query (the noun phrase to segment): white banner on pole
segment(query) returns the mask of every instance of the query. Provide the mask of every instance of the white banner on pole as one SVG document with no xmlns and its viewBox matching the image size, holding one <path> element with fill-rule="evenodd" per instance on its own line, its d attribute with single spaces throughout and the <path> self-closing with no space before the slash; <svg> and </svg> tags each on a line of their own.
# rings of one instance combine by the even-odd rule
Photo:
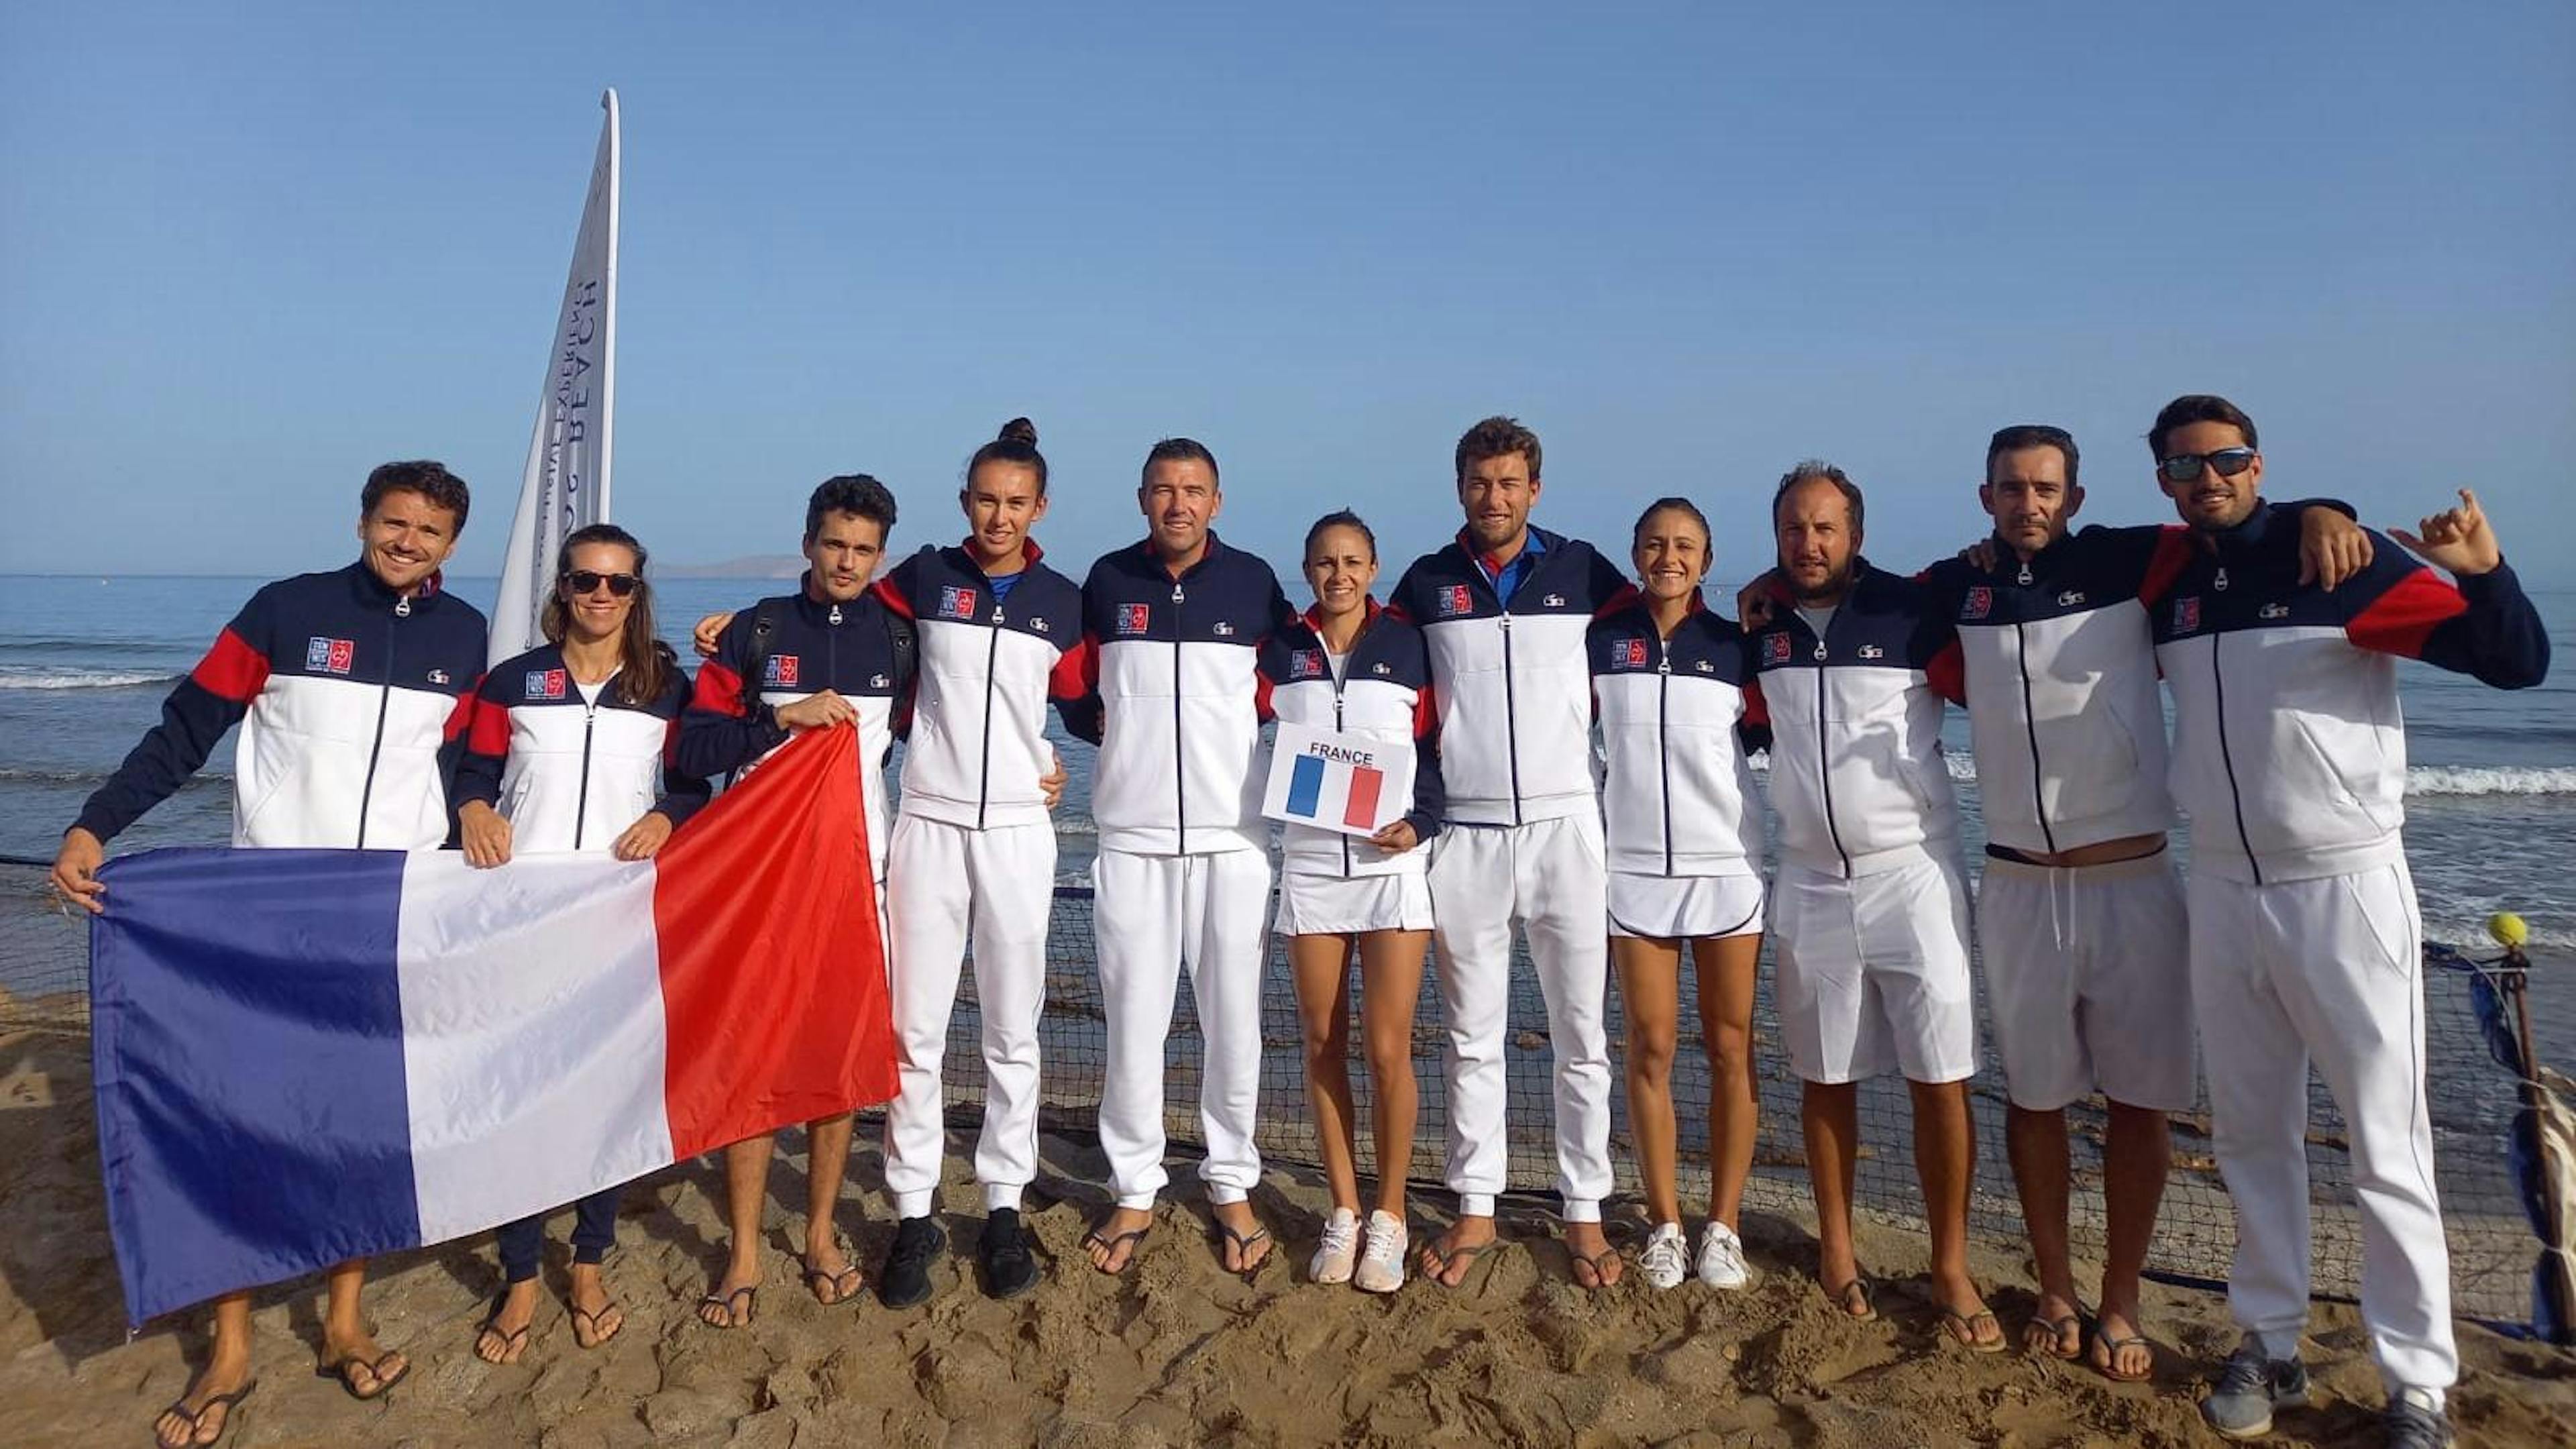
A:
<svg viewBox="0 0 2576 1449">
<path fill-rule="evenodd" d="M 606 113 L 557 325 L 504 560 L 497 604 L 491 618 L 489 661 L 497 663 L 542 642 L 538 623 L 562 540 L 575 529 L 609 519 L 620 150 L 618 101 L 612 88 L 601 99 Z"/>
</svg>

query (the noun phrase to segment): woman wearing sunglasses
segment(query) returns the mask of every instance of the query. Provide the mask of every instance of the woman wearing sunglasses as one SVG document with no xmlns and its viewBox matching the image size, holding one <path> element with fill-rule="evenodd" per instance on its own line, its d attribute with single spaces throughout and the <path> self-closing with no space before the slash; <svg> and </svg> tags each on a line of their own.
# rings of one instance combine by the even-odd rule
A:
<svg viewBox="0 0 2576 1449">
<path fill-rule="evenodd" d="M 557 581 L 539 621 L 547 643 L 493 667 L 478 691 L 457 782 L 463 850 L 474 868 L 502 867 L 518 852 L 604 851 L 626 861 L 648 860 L 710 795 L 706 781 L 681 775 L 665 763 L 692 685 L 671 650 L 656 639 L 644 546 L 614 524 L 595 524 L 573 532 L 558 552 Z M 542 1246 L 542 1214 L 501 1227 L 497 1242 L 506 1285 L 479 1329 L 473 1351 L 490 1364 L 514 1364 L 525 1348 L 535 1313 Z M 617 1334 L 623 1317 L 604 1289 L 600 1265 L 612 1243 L 621 1188 L 608 1188 L 577 1203 L 568 1307 L 578 1346 L 595 1349 Z"/>
<path fill-rule="evenodd" d="M 1676 1183 L 1677 1130 L 1670 1072 L 1679 1034 L 1680 959 L 1687 949 L 1696 965 L 1698 1007 L 1710 1073 L 1709 1152 L 1712 1174 L 1708 1221 L 1695 1266 L 1701 1281 L 1724 1290 L 1744 1287 L 1749 1278 L 1737 1219 L 1756 1141 L 1757 1105 L 1750 1065 L 1751 1018 L 1762 929 L 1762 820 L 1746 757 L 1770 735 L 1737 625 L 1704 609 L 1700 586 L 1712 561 L 1709 526 L 1697 506 L 1677 496 L 1652 503 L 1634 525 L 1631 550 L 1641 598 L 1593 623 L 1587 644 L 1606 763 L 1604 792 L 1611 946 L 1627 1017 L 1625 1061 L 1629 1116 L 1653 1227 L 1639 1264 L 1656 1289 L 1677 1287 L 1692 1271 Z"/>
</svg>

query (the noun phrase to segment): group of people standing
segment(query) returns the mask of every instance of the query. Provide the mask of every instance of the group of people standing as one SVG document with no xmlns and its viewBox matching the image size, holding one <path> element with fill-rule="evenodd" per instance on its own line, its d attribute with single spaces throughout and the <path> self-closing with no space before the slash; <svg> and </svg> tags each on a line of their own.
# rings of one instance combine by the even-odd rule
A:
<svg viewBox="0 0 2576 1449">
<path fill-rule="evenodd" d="M 1800 1079 L 1824 1292 L 1858 1320 L 1879 1311 L 1850 1230 L 1859 1080 L 1906 1077 L 1943 1332 L 1979 1353 L 2008 1344 L 1966 1263 L 1975 1063 L 1969 878 L 1938 731 L 1947 702 L 1967 707 L 1989 834 L 1975 920 L 2011 1102 L 2008 1143 L 2041 1283 L 2023 1345 L 2131 1380 L 2151 1372 L 2137 1289 L 2168 1165 L 2167 1112 L 2189 1108 L 2205 1043 L 2215 1141 L 2240 1224 L 2231 1302 L 2247 1336 L 2202 1407 L 2218 1432 L 2248 1438 L 2306 1392 L 2296 1344 L 2307 1301 L 2306 1064 L 2315 1061 L 2348 1119 L 2365 1233 L 2363 1312 L 2388 1387 L 2391 1444 L 2447 1443 L 2442 1394 L 2457 1373 L 2423 1081 L 2419 919 L 2399 840 L 2405 756 L 2392 655 L 2522 687 L 2546 672 L 2547 639 L 2472 495 L 2394 538 L 2457 579 L 2448 583 L 2334 503 L 2268 504 L 2254 423 L 2225 399 L 2195 394 L 2162 409 L 2147 442 L 2181 526 L 2081 529 L 2076 441 L 2049 426 L 1996 432 L 1976 492 L 1992 529 L 1969 553 L 1909 577 L 1863 559 L 1864 493 L 1840 468 L 1802 462 L 1771 494 L 1771 566 L 1722 618 L 1702 601 L 1714 531 L 1691 500 L 1660 498 L 1631 527 L 1628 568 L 1530 520 L 1544 490 L 1539 438 L 1509 417 L 1476 423 L 1453 455 L 1463 528 L 1379 595 L 1376 537 L 1349 511 L 1317 520 L 1301 561 L 1314 603 L 1294 612 L 1269 566 L 1212 531 L 1224 499 L 1213 453 L 1187 438 L 1154 445 L 1136 492 L 1148 536 L 1101 558 L 1079 585 L 1041 560 L 1048 468 L 1024 419 L 974 453 L 959 496 L 968 533 L 882 571 L 897 505 L 873 477 L 833 477 L 808 502 L 799 590 L 700 622 L 696 680 L 655 636 L 644 545 L 607 524 L 565 542 L 539 649 L 484 670 L 482 618 L 438 585 L 468 507 L 465 485 L 435 463 L 386 464 L 363 491 L 358 564 L 261 589 L 65 836 L 55 883 L 95 911 L 105 841 L 185 780 L 237 722 L 236 845 L 438 848 L 495 869 L 523 850 L 653 855 L 711 793 L 803 730 L 856 725 L 900 1060 L 885 1157 L 897 1224 L 874 1288 L 896 1308 L 933 1295 L 946 1032 L 970 945 L 988 1085 L 973 1166 L 985 1209 L 974 1258 L 984 1292 L 1013 1297 L 1044 1276 L 1018 1209 L 1037 1168 L 1038 1043 L 1062 766 L 1042 732 L 1048 708 L 1094 744 L 1095 934 L 1108 1047 L 1099 1123 L 1114 1204 L 1083 1241 L 1092 1268 L 1124 1273 L 1147 1246 L 1164 1186 L 1166 1039 L 1183 970 L 1201 1022 L 1202 1180 L 1224 1269 L 1258 1273 L 1275 1247 L 1253 1207 L 1264 927 L 1286 940 L 1333 1208 L 1309 1263 L 1312 1279 L 1390 1293 L 1413 1271 L 1455 1287 L 1498 1245 L 1513 931 L 1525 936 L 1547 1014 L 1561 1218 L 1575 1280 L 1605 1288 L 1629 1269 L 1600 1222 L 1611 1189 L 1608 981 L 1615 966 L 1627 1020 L 1624 1078 L 1651 1228 L 1634 1266 L 1656 1288 L 1749 1281 L 1737 1215 L 1756 1139 L 1750 1027 L 1761 934 L 1774 935 L 1781 1045 Z M 1276 879 L 1262 804 L 1269 717 L 1414 752 L 1409 808 L 1372 836 L 1282 825 Z M 1403 1192 L 1418 1110 L 1410 1041 L 1427 946 L 1433 946 L 1447 1067 L 1447 1227 L 1416 1249 Z M 1714 1185 L 1695 1253 L 1682 1223 L 1671 1083 L 1683 952 L 1695 962 Z M 2069 1258 L 2067 1106 L 2098 1090 L 2109 1100 L 2107 1261 L 2089 1328 Z M 699 1308 L 714 1329 L 749 1323 L 763 1274 L 757 1228 L 773 1146 L 765 1137 L 726 1150 L 731 1259 Z M 217 1303 L 214 1355 L 155 1428 L 164 1445 L 212 1444 L 251 1385 L 247 1295 Z M 827 1304 L 864 1288 L 834 1223 L 853 1122 L 812 1122 L 804 1286 Z M 371 1398 L 409 1371 L 365 1330 L 355 1262 L 331 1273 L 324 1370 Z M 480 1357 L 518 1359 L 536 1317 L 540 1227 L 532 1218 L 500 1233 L 505 1285 L 476 1337 Z M 579 1203 L 569 1304 L 576 1343 L 596 1348 L 622 1326 L 599 1269 L 614 1236 L 614 1192 Z M 1348 1065 L 1354 962 L 1379 1182 L 1363 1198 Z M 1766 749 L 1779 836 L 1772 878 L 1750 756 Z M 2165 854 L 2176 804 L 2198 824 L 2187 888 Z M 888 806 L 884 762 L 906 738 L 900 807 Z"/>
</svg>

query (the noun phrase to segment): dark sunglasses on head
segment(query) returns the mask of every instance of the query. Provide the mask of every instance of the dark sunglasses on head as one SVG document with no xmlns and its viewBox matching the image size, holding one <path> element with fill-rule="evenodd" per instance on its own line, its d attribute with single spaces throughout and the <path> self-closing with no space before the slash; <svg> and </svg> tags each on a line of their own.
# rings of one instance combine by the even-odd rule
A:
<svg viewBox="0 0 2576 1449">
<path fill-rule="evenodd" d="M 2198 454 L 2188 453 L 2174 455 L 2161 459 L 2158 465 L 2159 472 L 2166 480 L 2179 483 L 2193 481 L 2201 476 L 2204 465 L 2215 469 L 2223 477 L 2234 477 L 2251 466 L 2258 452 L 2250 447 L 2237 446 Z"/>
<path fill-rule="evenodd" d="M 628 573 L 604 574 L 587 570 L 574 570 L 562 576 L 575 595 L 587 595 L 605 584 L 613 596 L 623 598 L 633 594 L 641 581 L 636 575 Z"/>
</svg>

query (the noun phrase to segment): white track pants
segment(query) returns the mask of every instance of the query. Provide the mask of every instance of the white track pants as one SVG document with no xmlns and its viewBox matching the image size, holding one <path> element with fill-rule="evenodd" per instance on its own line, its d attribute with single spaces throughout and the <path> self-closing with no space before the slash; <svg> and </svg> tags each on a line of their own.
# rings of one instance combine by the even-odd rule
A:
<svg viewBox="0 0 2576 1449">
<path fill-rule="evenodd" d="M 1490 1215 L 1506 1181 L 1506 1042 L 1513 926 L 1526 932 L 1549 1022 L 1559 1191 L 1566 1221 L 1596 1222 L 1613 1181 L 1608 1149 L 1611 1077 L 1605 1027 L 1608 957 L 1605 865 L 1599 817 L 1589 813 L 1514 827 L 1449 826 L 1435 840 L 1429 873 L 1434 909 L 1438 985 L 1447 1029 L 1447 1184 L 1459 1194 L 1461 1214 Z"/>
<path fill-rule="evenodd" d="M 2229 1296 L 2234 1317 L 2276 1356 L 2291 1350 L 2308 1317 L 2311 1261 L 2307 1076 L 2311 1059 L 2346 1119 L 2364 1240 L 2360 1309 L 2388 1385 L 2446 1388 L 2457 1379 L 2446 1242 L 2436 1196 L 2425 1080 L 2421 924 L 2411 878 L 2402 862 L 2348 875 L 2256 886 L 2191 872 L 2188 889 L 2192 986 L 2211 1098 L 2215 1154 L 2234 1202 L 2238 1237 Z"/>
<path fill-rule="evenodd" d="M 987 1210 L 1016 1206 L 1036 1171 L 1039 1073 L 1038 1029 L 1044 1001 L 1045 955 L 1057 846 L 1050 823 L 978 829 L 901 814 L 891 841 L 891 1005 L 900 1054 L 900 1096 L 889 1106 L 886 1123 L 886 1181 L 900 1217 L 929 1214 L 940 1178 L 944 1142 L 943 1061 L 965 953 L 971 940 L 987 1083 L 975 1167 Z"/>
<path fill-rule="evenodd" d="M 1100 1110 L 1100 1135 L 1120 1207 L 1149 1208 L 1166 1182 L 1164 1109 L 1165 1055 L 1180 971 L 1188 970 L 1202 1036 L 1200 1114 L 1207 1151 L 1199 1174 L 1212 1203 L 1242 1202 L 1259 1179 L 1260 1161 L 1254 1138 L 1260 1080 L 1262 979 L 1270 874 L 1266 852 L 1251 850 L 1192 855 L 1148 855 L 1103 849 L 1094 861 L 1095 925 L 1106 1026 L 1106 1074 Z"/>
</svg>

